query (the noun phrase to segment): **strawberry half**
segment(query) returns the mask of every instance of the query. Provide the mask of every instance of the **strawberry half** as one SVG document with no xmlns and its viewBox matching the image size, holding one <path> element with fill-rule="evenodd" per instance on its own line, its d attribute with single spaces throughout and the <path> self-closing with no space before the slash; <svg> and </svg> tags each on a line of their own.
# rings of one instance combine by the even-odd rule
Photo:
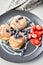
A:
<svg viewBox="0 0 43 65">
<path fill-rule="evenodd" d="M 30 33 L 33 33 L 35 30 L 35 26 L 32 26 L 30 30 Z"/>
<path fill-rule="evenodd" d="M 42 31 L 42 26 L 38 25 L 36 25 L 36 30 L 41 31 Z"/>
<path fill-rule="evenodd" d="M 38 39 L 34 39 L 34 43 L 35 45 L 39 45 L 40 43 L 40 41 Z"/>
<path fill-rule="evenodd" d="M 37 39 L 31 39 L 30 41 L 32 45 L 37 46 L 38 45 L 39 46 L 40 45 L 40 41 Z"/>
<path fill-rule="evenodd" d="M 37 34 L 33 33 L 32 36 L 32 38 L 37 38 L 38 37 Z"/>
</svg>

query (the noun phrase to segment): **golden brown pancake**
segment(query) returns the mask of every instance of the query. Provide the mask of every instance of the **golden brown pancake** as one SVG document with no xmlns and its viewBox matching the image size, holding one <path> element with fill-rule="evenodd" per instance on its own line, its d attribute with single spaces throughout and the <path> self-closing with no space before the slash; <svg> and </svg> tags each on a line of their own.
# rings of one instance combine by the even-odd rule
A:
<svg viewBox="0 0 43 65">
<path fill-rule="evenodd" d="M 0 27 L 0 40 L 8 40 L 10 36 L 10 26 L 7 24 L 2 24 Z"/>
<path fill-rule="evenodd" d="M 14 17 L 11 22 L 10 25 L 11 26 L 15 29 L 19 29 L 20 30 L 24 29 L 27 25 L 27 23 L 25 17 L 20 17 L 22 16 L 18 15 Z"/>
<path fill-rule="evenodd" d="M 9 45 L 14 49 L 20 49 L 25 43 L 25 37 L 20 33 L 18 33 L 22 35 L 21 37 L 15 38 L 14 35 L 10 37 L 9 41 Z"/>
</svg>

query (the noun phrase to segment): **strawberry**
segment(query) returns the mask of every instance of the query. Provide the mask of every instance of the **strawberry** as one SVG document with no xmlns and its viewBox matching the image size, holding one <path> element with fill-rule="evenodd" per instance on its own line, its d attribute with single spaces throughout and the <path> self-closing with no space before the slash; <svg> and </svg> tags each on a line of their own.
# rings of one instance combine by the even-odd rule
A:
<svg viewBox="0 0 43 65">
<path fill-rule="evenodd" d="M 41 31 L 42 31 L 42 26 L 38 25 L 36 25 L 36 30 Z"/>
<path fill-rule="evenodd" d="M 30 33 L 33 33 L 35 30 L 35 26 L 32 26 L 30 30 Z"/>
<path fill-rule="evenodd" d="M 33 33 L 37 34 L 38 38 L 42 36 L 43 32 L 41 31 L 36 31 Z"/>
<path fill-rule="evenodd" d="M 42 31 L 39 31 L 38 36 L 39 37 L 41 37 L 43 33 Z"/>
<path fill-rule="evenodd" d="M 40 42 L 42 38 L 40 36 L 39 38 Z"/>
<path fill-rule="evenodd" d="M 37 28 L 33 25 L 31 28 L 31 29 L 35 30 Z"/>
<path fill-rule="evenodd" d="M 40 41 L 38 39 L 34 39 L 34 43 L 35 45 L 39 45 L 40 43 Z"/>
<path fill-rule="evenodd" d="M 32 45 L 37 46 L 38 45 L 39 46 L 40 45 L 40 41 L 37 39 L 31 39 L 30 41 Z"/>
<path fill-rule="evenodd" d="M 39 32 L 37 31 L 33 32 L 38 35 Z"/>
<path fill-rule="evenodd" d="M 37 38 L 38 37 L 37 34 L 33 33 L 32 36 L 32 38 Z"/>
<path fill-rule="evenodd" d="M 27 37 L 29 38 L 32 45 L 36 46 L 40 46 L 41 44 L 41 39 L 43 38 L 41 38 L 43 34 L 42 27 L 39 25 L 35 25 L 37 26 L 32 26 L 30 30 L 30 35 Z"/>
<path fill-rule="evenodd" d="M 35 31 L 32 29 L 30 29 L 30 33 L 33 33 Z"/>
</svg>

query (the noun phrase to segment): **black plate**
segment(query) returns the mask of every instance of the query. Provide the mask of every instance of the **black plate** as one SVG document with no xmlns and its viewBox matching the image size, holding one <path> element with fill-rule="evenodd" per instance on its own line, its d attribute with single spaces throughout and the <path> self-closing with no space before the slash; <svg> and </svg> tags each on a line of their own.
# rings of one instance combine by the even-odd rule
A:
<svg viewBox="0 0 43 65">
<path fill-rule="evenodd" d="M 29 43 L 26 51 L 23 56 L 15 55 L 11 54 L 4 48 L 3 47 L 0 42 L 0 57 L 8 61 L 13 62 L 19 62 L 17 63 L 26 62 L 30 60 L 31 60 L 39 55 L 43 50 L 43 47 L 42 49 L 43 46 L 43 42 L 41 47 L 35 47 Z M 0 24 L 7 23 L 10 18 L 16 15 L 20 15 L 25 16 L 29 18 L 30 18 L 30 20 L 36 24 L 38 24 L 42 26 L 43 28 L 43 21 L 35 15 L 29 12 L 25 11 L 20 11 L 22 10 L 18 11 L 20 10 L 13 10 L 15 9 L 11 10 L 4 14 L 0 16 Z"/>
</svg>

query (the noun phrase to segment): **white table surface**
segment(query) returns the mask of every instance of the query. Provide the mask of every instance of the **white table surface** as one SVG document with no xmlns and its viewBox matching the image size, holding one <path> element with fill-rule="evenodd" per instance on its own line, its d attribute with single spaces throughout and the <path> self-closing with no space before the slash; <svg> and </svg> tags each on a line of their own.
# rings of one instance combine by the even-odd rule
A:
<svg viewBox="0 0 43 65">
<path fill-rule="evenodd" d="M 43 65 L 43 51 L 38 57 L 31 61 L 26 63 L 12 63 L 5 60 L 1 58 L 0 59 L 0 65 Z M 35 14 L 43 20 L 43 4 L 39 6 L 33 10 L 31 12 Z M 1 52 L 0 51 L 0 53 L 1 53 Z"/>
<path fill-rule="evenodd" d="M 11 2 L 11 0 L 0 0 L 0 15 L 4 13 L 4 11 L 5 13 L 8 8 Z"/>
</svg>

